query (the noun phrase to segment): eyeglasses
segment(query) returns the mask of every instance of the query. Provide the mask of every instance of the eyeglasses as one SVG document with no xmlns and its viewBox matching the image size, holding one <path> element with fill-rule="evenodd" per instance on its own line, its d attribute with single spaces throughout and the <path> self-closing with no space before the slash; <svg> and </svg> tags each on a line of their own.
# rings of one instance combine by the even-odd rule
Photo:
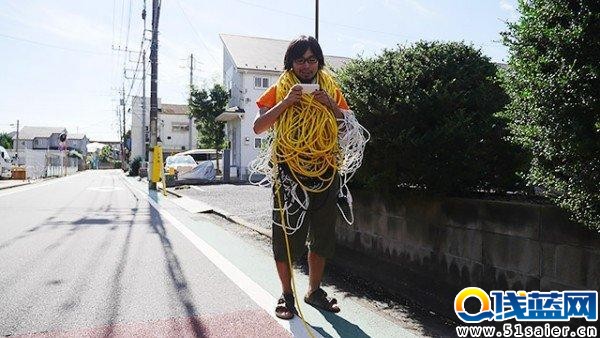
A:
<svg viewBox="0 0 600 338">
<path fill-rule="evenodd" d="M 312 56 L 308 58 L 299 58 L 294 60 L 293 62 L 299 65 L 301 65 L 305 63 L 314 64 L 318 62 L 318 60 L 316 57 Z"/>
</svg>

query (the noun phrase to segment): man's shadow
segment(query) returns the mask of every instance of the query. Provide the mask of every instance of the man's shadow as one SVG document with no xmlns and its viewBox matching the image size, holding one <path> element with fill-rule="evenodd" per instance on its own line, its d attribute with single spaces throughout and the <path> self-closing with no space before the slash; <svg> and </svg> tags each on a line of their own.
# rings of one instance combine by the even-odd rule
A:
<svg viewBox="0 0 600 338">
<path fill-rule="evenodd" d="M 323 316 L 332 326 L 340 337 L 370 337 L 359 326 L 348 321 L 342 317 L 330 312 L 317 309 Z M 319 327 L 312 327 L 324 337 L 333 337 L 326 332 L 323 328 Z"/>
</svg>

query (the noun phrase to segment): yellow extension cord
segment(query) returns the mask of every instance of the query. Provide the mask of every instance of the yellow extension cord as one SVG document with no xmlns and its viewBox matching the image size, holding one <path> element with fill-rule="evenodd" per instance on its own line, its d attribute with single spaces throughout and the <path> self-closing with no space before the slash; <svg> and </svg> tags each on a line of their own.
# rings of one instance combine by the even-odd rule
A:
<svg viewBox="0 0 600 338">
<path fill-rule="evenodd" d="M 285 225 L 284 214 L 281 201 L 281 197 L 279 191 L 280 186 L 277 182 L 275 192 L 276 193 L 280 211 L 281 220 L 283 227 L 284 239 L 285 239 L 287 255 L 288 264 L 290 275 L 292 290 L 295 301 L 298 314 L 307 332 L 311 338 L 315 338 L 310 329 L 308 324 L 305 320 L 298 300 L 293 270 L 292 263 L 290 248 L 289 244 L 288 235 L 285 229 Z"/>
<path fill-rule="evenodd" d="M 322 181 L 324 185 L 320 188 L 313 188 L 302 186 L 304 190 L 317 193 L 327 190 L 332 183 L 339 168 L 340 149 L 338 143 L 338 128 L 336 119 L 332 111 L 309 94 L 302 94 L 301 104 L 291 106 L 279 117 L 274 126 L 275 136 L 272 160 L 274 164 L 286 163 L 291 170 L 292 174 L 298 183 L 302 185 L 297 175 Z M 300 83 L 296 76 L 290 71 L 286 71 L 280 77 L 277 84 L 276 94 L 277 102 L 280 102 L 294 85 Z M 330 97 L 335 98 L 336 86 L 332 77 L 321 69 L 317 74 L 317 80 L 321 89 L 327 92 Z"/>
<path fill-rule="evenodd" d="M 313 95 L 303 94 L 300 105 L 295 105 L 287 109 L 274 124 L 275 134 L 273 153 L 271 159 L 276 168 L 281 163 L 287 164 L 296 181 L 306 191 L 317 193 L 327 190 L 331 185 L 339 168 L 339 162 L 338 128 L 336 118 L 328 108 L 315 99 Z M 277 200 L 286 246 L 292 289 L 298 313 L 309 335 L 314 337 L 302 313 L 297 295 L 288 236 L 286 229 L 284 212 L 280 194 L 280 182 L 275 178 Z M 294 85 L 300 83 L 296 76 L 291 71 L 287 71 L 282 74 L 277 83 L 276 96 L 277 102 L 280 102 Z M 335 98 L 336 86 L 331 76 L 322 70 L 317 73 L 317 80 L 322 90 L 326 91 L 330 97 Z M 296 175 L 321 180 L 325 184 L 319 188 L 306 187 Z"/>
</svg>

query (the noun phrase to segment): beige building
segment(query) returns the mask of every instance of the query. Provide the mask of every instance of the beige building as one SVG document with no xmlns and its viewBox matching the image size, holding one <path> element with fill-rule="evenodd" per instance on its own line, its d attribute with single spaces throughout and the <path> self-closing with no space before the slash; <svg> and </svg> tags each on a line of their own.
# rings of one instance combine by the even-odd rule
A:
<svg viewBox="0 0 600 338">
<path fill-rule="evenodd" d="M 163 146 L 165 156 L 184 151 L 197 148 L 198 133 L 192 120 L 190 135 L 190 123 L 188 106 L 177 104 L 164 104 L 158 98 L 159 106 L 157 128 L 157 134 Z M 149 144 L 149 123 L 150 101 L 148 96 L 146 99 L 146 110 L 144 120 L 142 107 L 142 97 L 134 96 L 130 110 L 132 116 L 131 141 L 131 151 L 130 160 L 143 155 Z M 142 127 L 143 119 L 146 127 Z M 191 138 L 191 149 L 190 146 L 190 136 Z"/>
</svg>

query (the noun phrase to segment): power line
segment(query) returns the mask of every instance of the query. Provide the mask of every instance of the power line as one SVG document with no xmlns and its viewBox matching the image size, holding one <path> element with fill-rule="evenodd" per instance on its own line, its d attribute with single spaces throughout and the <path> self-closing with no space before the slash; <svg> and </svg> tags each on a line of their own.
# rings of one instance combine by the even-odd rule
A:
<svg viewBox="0 0 600 338">
<path fill-rule="evenodd" d="M 108 53 L 97 51 L 93 51 L 73 48 L 65 47 L 60 46 L 46 43 L 32 40 L 3 34 L 0 33 L 0 37 L 3 37 L 9 39 L 28 43 L 47 47 L 52 48 L 68 51 L 74 52 L 91 54 L 98 55 L 111 55 Z"/>
<path fill-rule="evenodd" d="M 119 48 L 121 43 L 122 39 L 122 35 L 123 25 L 124 14 L 125 0 L 122 0 L 121 17 L 121 22 L 119 32 Z"/>
<path fill-rule="evenodd" d="M 135 81 L 138 79 L 136 79 L 138 72 L 139 66 L 142 62 L 146 62 L 146 60 L 140 61 L 143 51 L 147 50 L 143 48 L 143 49 L 144 50 L 139 52 L 138 58 L 134 72 L 133 78 L 131 80 L 131 84 L 126 97 L 124 103 L 126 106 L 128 102 L 131 97 L 131 95 Z M 139 92 L 139 88 L 141 87 L 141 84 L 138 88 L 138 92 Z M 143 45 L 143 40 L 142 42 L 142 47 Z"/>
<path fill-rule="evenodd" d="M 384 34 L 398 37 L 406 39 L 414 39 L 417 37 L 411 37 L 394 33 L 377 30 L 361 27 L 349 25 L 339 23 L 325 20 L 320 20 L 320 22 L 325 23 L 332 25 L 356 30 L 372 32 L 373 33 Z M 254 7 L 259 8 L 273 12 L 301 18 L 312 21 L 316 18 L 275 9 L 269 7 L 256 4 L 242 0 L 234 0 L 243 4 Z"/>
<path fill-rule="evenodd" d="M 114 43 L 115 35 L 115 20 L 116 4 L 116 0 L 113 0 L 113 4 L 112 27 L 112 34 L 111 43 Z"/>
<path fill-rule="evenodd" d="M 219 64 L 210 51 L 210 49 L 206 44 L 200 35 L 196 30 L 191 21 L 183 9 L 179 0 L 177 0 L 178 5 L 181 11 L 181 12 L 192 29 L 192 30 L 196 35 L 202 44 L 206 49 L 208 54 L 215 64 L 215 65 L 219 66 Z"/>
<path fill-rule="evenodd" d="M 130 31 L 131 21 L 132 11 L 131 6 L 132 8 L 132 0 L 130 0 L 129 3 L 128 23 L 127 29 L 126 38 L 125 50 L 129 49 L 128 48 L 129 37 Z"/>
<path fill-rule="evenodd" d="M 419 37 L 409 36 L 399 34 L 395 33 L 378 30 L 350 25 L 345 24 L 326 20 L 320 20 L 321 23 L 325 23 L 336 26 L 350 29 L 364 31 L 374 33 L 382 34 L 399 37 L 405 39 L 420 39 Z M 250 6 L 263 9 L 269 11 L 286 15 L 300 18 L 312 21 L 316 19 L 313 17 L 298 14 L 284 11 L 261 5 L 242 0 L 234 0 L 234 1 Z M 488 46 L 499 47 L 496 45 L 501 44 L 497 41 L 492 41 L 490 42 L 477 42 L 478 45 Z"/>
</svg>

